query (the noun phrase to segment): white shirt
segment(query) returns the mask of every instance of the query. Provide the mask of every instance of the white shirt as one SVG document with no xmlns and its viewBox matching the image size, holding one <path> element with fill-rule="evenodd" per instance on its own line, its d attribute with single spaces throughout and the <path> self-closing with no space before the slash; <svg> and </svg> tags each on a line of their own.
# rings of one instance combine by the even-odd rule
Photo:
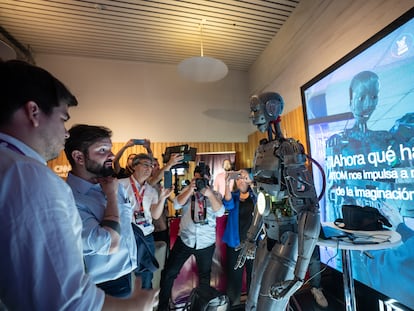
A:
<svg viewBox="0 0 414 311">
<path fill-rule="evenodd" d="M 210 201 L 206 198 L 205 202 L 207 206 L 207 224 L 194 223 L 191 213 L 191 198 L 183 205 L 179 204 L 176 198 L 174 200 L 174 209 L 182 209 L 182 216 L 180 222 L 180 226 L 179 235 L 184 244 L 191 248 L 202 249 L 206 248 L 214 244 L 216 240 L 216 218 L 224 215 L 225 210 L 223 204 L 220 209 L 216 212 L 212 209 Z M 203 197 L 201 194 L 201 200 Z"/>
<path fill-rule="evenodd" d="M 142 205 L 144 212 L 146 223 L 145 225 L 137 225 L 142 231 L 144 235 L 148 235 L 154 231 L 154 227 L 151 212 L 151 204 L 157 204 L 159 199 L 158 193 L 156 189 L 146 182 L 141 186 L 135 178 L 131 176 L 137 190 L 142 197 Z M 130 201 L 132 204 L 133 212 L 131 222 L 135 223 L 134 211 L 140 211 L 140 205 L 136 197 L 130 178 L 126 178 L 124 179 L 120 179 L 119 183 L 123 185 L 125 189 Z"/>
<path fill-rule="evenodd" d="M 11 310 L 101 310 L 104 300 L 104 292 L 96 287 L 84 271 L 81 234 L 82 226 L 71 191 L 64 181 L 49 169 L 41 156 L 23 143 L 7 135 L 0 133 L 0 139 L 14 145 L 19 151 L 12 150 L 4 142 L 0 144 L 0 224 L 0 244 L 2 249 L 0 257 L 0 300 Z"/>
</svg>

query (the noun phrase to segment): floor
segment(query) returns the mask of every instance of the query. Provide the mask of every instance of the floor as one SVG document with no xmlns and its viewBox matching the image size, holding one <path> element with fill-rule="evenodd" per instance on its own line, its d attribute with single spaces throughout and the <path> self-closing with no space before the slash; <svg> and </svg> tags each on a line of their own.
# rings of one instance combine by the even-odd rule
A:
<svg viewBox="0 0 414 311">
<path fill-rule="evenodd" d="M 324 308 L 319 306 L 315 301 L 310 291 L 310 288 L 305 287 L 297 292 L 295 296 L 296 303 L 292 302 L 290 306 L 290 311 L 340 311 L 345 310 L 343 303 L 339 301 L 334 297 L 330 295 L 324 291 L 325 296 L 328 301 L 328 307 Z M 231 311 L 244 311 L 244 305 L 239 305 L 241 306 L 231 308 Z"/>
<path fill-rule="evenodd" d="M 343 299 L 343 286 L 341 282 L 338 283 L 337 279 L 334 274 L 335 272 L 329 269 L 322 270 L 321 285 L 325 296 L 328 301 L 328 307 L 324 308 L 319 306 L 314 299 L 312 294 L 310 291 L 311 287 L 305 284 L 302 288 L 298 290 L 294 296 L 294 299 L 291 299 L 290 307 L 289 311 L 345 311 L 345 307 L 344 302 L 339 299 Z M 232 308 L 231 311 L 244 311 L 244 305 L 240 305 L 242 306 Z M 246 297 L 242 297 L 242 299 Z"/>
<path fill-rule="evenodd" d="M 314 299 L 312 294 L 310 291 L 310 285 L 304 285 L 300 290 L 295 293 L 295 299 L 291 301 L 290 308 L 286 311 L 345 311 L 345 306 L 342 300 L 343 298 L 343 284 L 339 278 L 339 283 L 335 272 L 329 269 L 323 271 L 322 275 L 321 284 L 325 296 L 328 301 L 328 307 L 324 308 L 319 306 Z M 232 307 L 230 311 L 245 311 L 245 305 L 243 304 L 236 307 Z M 177 307 L 176 311 L 183 310 L 183 307 Z M 242 302 L 245 301 L 246 297 L 242 295 Z"/>
</svg>

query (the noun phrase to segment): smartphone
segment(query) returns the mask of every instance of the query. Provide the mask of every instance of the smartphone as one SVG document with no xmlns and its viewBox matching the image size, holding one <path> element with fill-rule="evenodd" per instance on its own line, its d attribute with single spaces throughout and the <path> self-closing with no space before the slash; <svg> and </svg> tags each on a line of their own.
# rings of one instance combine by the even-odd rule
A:
<svg viewBox="0 0 414 311">
<path fill-rule="evenodd" d="M 143 145 L 145 143 L 145 139 L 135 139 L 133 140 L 135 145 Z"/>
<path fill-rule="evenodd" d="M 168 171 L 164 171 L 164 187 L 165 189 L 172 188 L 172 173 L 169 169 Z"/>
<path fill-rule="evenodd" d="M 236 171 L 232 171 L 228 173 L 229 179 L 238 179 L 240 177 L 240 173 Z"/>
</svg>

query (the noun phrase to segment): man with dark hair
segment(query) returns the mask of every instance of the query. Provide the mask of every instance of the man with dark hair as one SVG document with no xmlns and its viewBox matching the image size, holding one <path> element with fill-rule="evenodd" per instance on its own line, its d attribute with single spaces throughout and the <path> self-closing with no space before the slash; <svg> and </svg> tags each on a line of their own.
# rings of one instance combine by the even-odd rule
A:
<svg viewBox="0 0 414 311">
<path fill-rule="evenodd" d="M 116 310 L 152 310 L 156 292 L 139 290 L 131 299 L 117 299 L 104 295 L 104 292 L 97 288 L 85 272 L 83 263 L 81 234 L 82 226 L 71 191 L 64 181 L 55 174 L 46 166 L 46 162 L 56 157 L 64 147 L 64 143 L 68 135 L 64 124 L 69 118 L 68 107 L 77 106 L 77 100 L 62 83 L 45 70 L 21 61 L 0 62 L 0 103 L 2 110 L 0 117 L 0 212 L 1 216 L 0 241 L 2 248 L 0 259 L 0 299 L 9 310 Z"/>
<path fill-rule="evenodd" d="M 194 169 L 194 177 L 191 182 L 174 200 L 174 209 L 182 209 L 182 216 L 180 222 L 180 230 L 176 241 L 171 251 L 161 275 L 160 288 L 160 301 L 158 310 L 163 311 L 168 310 L 169 301 L 174 281 L 178 275 L 182 267 L 186 261 L 191 255 L 195 255 L 198 270 L 200 287 L 209 289 L 210 283 L 212 259 L 215 250 L 216 232 L 216 218 L 221 216 L 225 213 L 220 194 L 212 190 L 209 185 L 210 174 L 208 166 L 200 165 Z"/>
<path fill-rule="evenodd" d="M 132 288 L 131 279 L 131 272 L 136 268 L 137 252 L 134 237 L 130 223 L 132 215 L 132 205 L 124 189 L 113 176 L 114 172 L 112 167 L 114 155 L 111 150 L 112 146 L 111 138 L 112 132 L 106 127 L 79 124 L 72 127 L 69 131 L 70 137 L 66 140 L 65 153 L 72 167 L 72 171 L 68 174 L 67 182 L 73 191 L 76 203 L 83 225 L 82 231 L 84 260 L 86 268 L 93 281 L 109 295 L 117 297 L 125 297 L 130 295 Z"/>
</svg>

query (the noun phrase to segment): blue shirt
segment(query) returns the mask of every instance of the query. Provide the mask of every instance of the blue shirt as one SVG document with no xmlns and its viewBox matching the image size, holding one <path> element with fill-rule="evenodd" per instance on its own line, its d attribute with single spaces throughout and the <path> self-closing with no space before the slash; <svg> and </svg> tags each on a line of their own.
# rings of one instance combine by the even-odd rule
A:
<svg viewBox="0 0 414 311">
<path fill-rule="evenodd" d="M 214 244 L 216 240 L 216 218 L 223 216 L 225 210 L 223 206 L 217 211 L 215 211 L 212 209 L 210 201 L 206 198 L 207 212 L 206 218 L 208 223 L 206 224 L 195 223 L 192 219 L 191 212 L 191 198 L 183 205 L 179 204 L 176 198 L 174 200 L 174 209 L 182 209 L 182 216 L 180 222 L 180 226 L 179 235 L 184 244 L 191 248 L 202 249 L 206 248 Z M 203 200 L 203 196 L 201 194 L 201 200 Z M 219 196 L 216 192 L 215 194 Z"/>
<path fill-rule="evenodd" d="M 0 244 L 2 248 L 0 258 L 0 299 L 11 310 L 101 310 L 104 300 L 104 294 L 85 273 L 83 263 L 81 234 L 82 224 L 70 189 L 65 182 L 47 167 L 45 161 L 40 155 L 23 143 L 7 135 L 0 133 L 0 160 Z M 18 151 L 11 149 L 11 145 L 17 148 Z M 12 144 L 7 147 L 4 141 Z"/>
<path fill-rule="evenodd" d="M 223 236 L 222 240 L 230 247 L 236 247 L 240 244 L 239 227 L 239 211 L 240 195 L 240 191 L 238 190 L 231 193 L 232 198 L 228 201 L 223 198 L 223 202 L 225 209 L 229 212 L 226 227 Z M 250 196 L 256 205 L 257 198 L 251 189 L 249 189 Z"/>
<path fill-rule="evenodd" d="M 75 199 L 79 214 L 83 224 L 82 235 L 84 259 L 87 272 L 96 284 L 116 279 L 131 272 L 136 268 L 137 258 L 137 252 L 135 240 L 131 225 L 132 210 L 132 206 L 127 197 L 123 186 L 119 184 L 118 193 L 118 205 L 120 217 L 120 222 L 121 232 L 119 250 L 113 254 L 109 254 L 111 242 L 110 233 L 99 225 L 103 218 L 107 202 L 99 184 L 93 184 L 70 173 L 68 173 L 67 182 L 72 189 Z"/>
</svg>

